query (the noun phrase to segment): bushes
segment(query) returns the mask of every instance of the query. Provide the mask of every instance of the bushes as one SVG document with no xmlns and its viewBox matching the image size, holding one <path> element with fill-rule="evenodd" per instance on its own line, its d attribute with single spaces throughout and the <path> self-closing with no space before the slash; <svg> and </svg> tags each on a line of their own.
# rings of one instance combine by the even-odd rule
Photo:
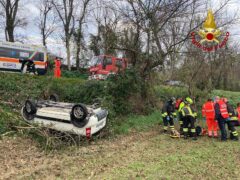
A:
<svg viewBox="0 0 240 180">
<path fill-rule="evenodd" d="M 179 87 L 165 86 L 156 86 L 155 89 L 156 96 L 163 101 L 165 101 L 172 97 L 184 97 L 188 96 L 188 94 L 187 89 L 183 87 Z"/>
<path fill-rule="evenodd" d="M 21 125 L 21 121 L 19 121 L 18 113 L 14 112 L 10 107 L 0 103 L 0 134 L 3 134 L 7 132 L 7 131 L 16 130 L 15 126 L 19 125 L 20 123 Z"/>
<path fill-rule="evenodd" d="M 228 99 L 230 103 L 231 104 L 232 104 L 235 108 L 238 102 L 239 104 L 240 100 L 240 92 L 225 91 L 221 90 L 215 90 L 211 93 L 212 97 L 217 96 L 224 97 L 228 98 Z"/>
<path fill-rule="evenodd" d="M 88 81 L 83 83 L 78 81 L 76 81 L 73 79 L 69 80 L 68 78 L 68 81 L 64 82 L 61 81 L 63 80 L 53 81 L 52 83 L 48 88 L 48 94 L 56 93 L 57 94 L 60 96 L 60 100 L 70 102 L 93 103 L 91 102 L 96 98 L 102 98 L 104 95 L 104 82 L 94 81 Z"/>
<path fill-rule="evenodd" d="M 138 113 L 142 111 L 143 114 L 146 108 L 147 110 L 146 106 L 145 108 L 140 108 L 145 106 L 145 102 L 143 101 L 142 100 L 142 91 L 145 85 L 137 72 L 132 69 L 133 70 L 128 70 L 127 69 L 125 73 L 122 73 L 117 76 L 113 76 L 108 79 L 106 89 L 106 93 L 107 91 L 106 97 L 108 102 L 111 102 L 111 107 L 113 111 L 117 114 L 127 115 L 128 114 L 134 112 L 136 112 L 137 108 L 139 108 L 139 109 Z"/>
<path fill-rule="evenodd" d="M 82 72 L 78 71 L 69 71 L 63 70 L 62 73 L 62 77 L 71 78 L 75 78 L 86 79 L 84 80 L 88 79 L 88 75 L 86 71 L 80 71 Z"/>
</svg>

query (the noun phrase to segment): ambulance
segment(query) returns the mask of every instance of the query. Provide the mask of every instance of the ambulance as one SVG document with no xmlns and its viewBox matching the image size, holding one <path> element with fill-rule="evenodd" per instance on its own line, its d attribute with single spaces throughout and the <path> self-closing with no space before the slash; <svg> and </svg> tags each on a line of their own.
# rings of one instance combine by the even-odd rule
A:
<svg viewBox="0 0 240 180">
<path fill-rule="evenodd" d="M 43 75 L 47 72 L 47 50 L 45 46 L 28 45 L 20 43 L 4 42 L 0 42 L 0 71 L 18 72 L 22 72 L 25 70 L 26 72 L 26 66 L 31 63 L 33 68 L 34 66 L 34 71 L 36 71 L 36 74 Z"/>
</svg>

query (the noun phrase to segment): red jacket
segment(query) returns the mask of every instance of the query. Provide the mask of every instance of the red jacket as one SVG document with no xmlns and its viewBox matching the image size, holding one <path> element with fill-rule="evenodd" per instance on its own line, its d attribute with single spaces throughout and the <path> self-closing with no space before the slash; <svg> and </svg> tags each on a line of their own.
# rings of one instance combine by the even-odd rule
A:
<svg viewBox="0 0 240 180">
<path fill-rule="evenodd" d="M 61 66 L 61 61 L 57 59 L 55 59 L 55 68 L 60 68 Z"/>
<path fill-rule="evenodd" d="M 238 119 L 240 122 L 240 107 L 237 107 L 236 112 L 237 110 Z"/>
<path fill-rule="evenodd" d="M 206 102 L 204 105 L 203 103 L 202 112 L 202 116 L 208 118 L 215 118 L 215 116 L 214 103 L 211 101 Z"/>
<path fill-rule="evenodd" d="M 229 113 L 228 112 L 226 103 L 222 100 L 219 100 L 218 104 L 219 106 L 220 113 L 223 118 L 229 118 Z"/>
</svg>

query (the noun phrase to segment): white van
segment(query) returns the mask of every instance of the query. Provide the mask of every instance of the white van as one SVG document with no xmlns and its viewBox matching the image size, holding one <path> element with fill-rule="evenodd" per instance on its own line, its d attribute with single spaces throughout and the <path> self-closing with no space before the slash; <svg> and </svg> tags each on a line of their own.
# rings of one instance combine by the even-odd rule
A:
<svg viewBox="0 0 240 180">
<path fill-rule="evenodd" d="M 1 42 L 0 40 L 0 71 L 1 71 L 22 72 L 24 68 L 24 64 L 29 61 L 33 62 L 34 64 L 34 68 L 36 69 L 37 73 L 38 74 L 42 75 L 46 73 L 47 69 L 47 51 L 46 47 L 42 46 L 28 45 L 19 43 L 5 42 Z"/>
</svg>

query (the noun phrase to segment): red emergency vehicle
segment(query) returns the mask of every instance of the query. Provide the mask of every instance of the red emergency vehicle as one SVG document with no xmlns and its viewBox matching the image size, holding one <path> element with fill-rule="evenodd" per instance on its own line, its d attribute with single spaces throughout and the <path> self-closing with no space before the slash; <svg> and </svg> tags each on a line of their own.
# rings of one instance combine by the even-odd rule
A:
<svg viewBox="0 0 240 180">
<path fill-rule="evenodd" d="M 127 62 L 128 61 L 124 58 L 118 58 L 113 56 L 107 55 L 100 55 L 92 58 L 89 65 L 90 65 L 89 71 L 90 73 L 89 79 L 92 79 L 105 80 L 109 75 L 114 74 L 115 74 L 126 69 L 128 65 Z"/>
</svg>

